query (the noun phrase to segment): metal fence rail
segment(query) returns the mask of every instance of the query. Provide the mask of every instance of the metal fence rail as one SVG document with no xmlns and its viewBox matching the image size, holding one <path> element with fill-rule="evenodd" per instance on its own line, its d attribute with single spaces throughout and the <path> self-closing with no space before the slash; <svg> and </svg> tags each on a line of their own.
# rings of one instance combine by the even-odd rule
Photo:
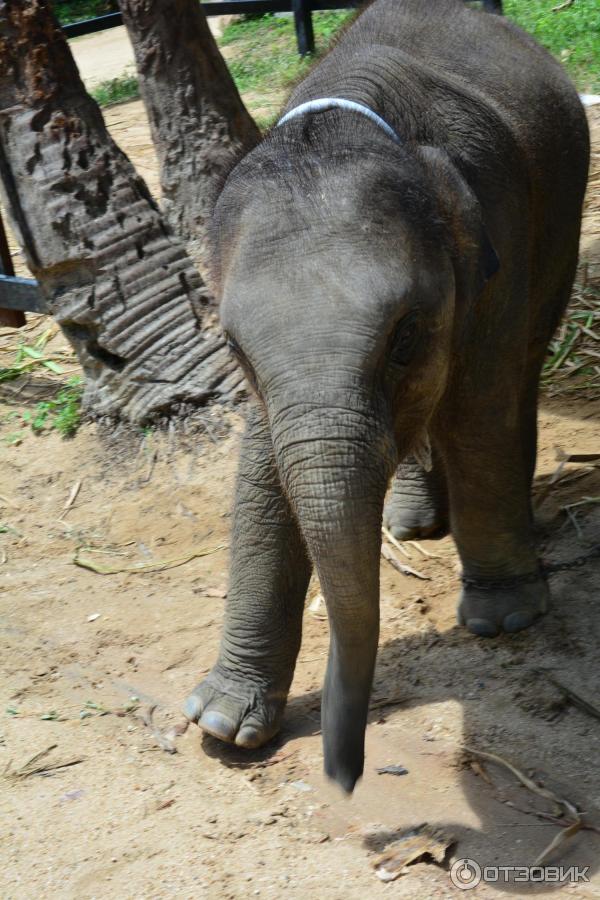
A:
<svg viewBox="0 0 600 900">
<path fill-rule="evenodd" d="M 253 15 L 277 12 L 293 12 L 299 52 L 302 56 L 315 51 L 314 36 L 312 25 L 312 12 L 350 8 L 356 8 L 363 0 L 214 0 L 214 2 L 207 2 L 200 4 L 207 17 L 226 15 Z M 69 38 L 84 35 L 122 25 L 122 13 L 111 13 L 102 16 L 62 26 L 63 30 Z"/>
<path fill-rule="evenodd" d="M 312 12 L 352 8 L 359 6 L 364 0 L 214 0 L 214 2 L 200 3 L 206 16 L 261 14 L 277 12 L 293 12 L 299 53 L 305 55 L 314 51 L 314 35 L 312 23 Z M 122 13 L 111 13 L 102 16 L 62 26 L 69 38 L 84 35 L 122 25 Z M 502 13 L 502 0 L 481 0 L 482 7 L 491 12 Z"/>
</svg>

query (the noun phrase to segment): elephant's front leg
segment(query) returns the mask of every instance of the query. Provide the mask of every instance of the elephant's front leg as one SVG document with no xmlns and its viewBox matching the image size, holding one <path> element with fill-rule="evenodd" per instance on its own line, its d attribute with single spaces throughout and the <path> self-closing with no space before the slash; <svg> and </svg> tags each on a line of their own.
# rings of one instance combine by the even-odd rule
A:
<svg viewBox="0 0 600 900">
<path fill-rule="evenodd" d="M 217 664 L 186 700 L 186 716 L 217 738 L 249 748 L 260 746 L 271 738 L 279 729 L 300 645 L 303 609 L 311 568 L 300 534 L 280 485 L 268 426 L 262 409 L 254 406 L 250 414 L 242 446 L 234 510 L 230 581 L 224 631 Z"/>
</svg>

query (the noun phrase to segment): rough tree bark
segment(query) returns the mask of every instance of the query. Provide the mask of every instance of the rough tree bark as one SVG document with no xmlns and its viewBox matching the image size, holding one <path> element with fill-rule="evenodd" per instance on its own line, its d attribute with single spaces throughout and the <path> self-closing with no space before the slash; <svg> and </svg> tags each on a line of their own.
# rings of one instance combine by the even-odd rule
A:
<svg viewBox="0 0 600 900">
<path fill-rule="evenodd" d="M 85 404 L 95 414 L 116 415 L 137 423 L 234 392 L 242 380 L 215 324 L 216 315 L 209 294 L 180 241 L 166 225 L 144 182 L 108 133 L 97 104 L 87 95 L 66 41 L 51 12 L 48 0 L 0 0 L 0 172 L 5 202 L 34 276 L 38 279 L 50 311 L 75 348 L 86 372 Z"/>
<path fill-rule="evenodd" d="M 121 0 L 121 9 L 134 49 L 142 97 L 146 107 L 159 160 L 164 212 L 175 231 L 187 239 L 197 240 L 202 250 L 210 197 L 233 158 L 256 143 L 260 137 L 259 130 L 245 107 L 208 26 L 207 20 L 198 0 Z"/>
</svg>

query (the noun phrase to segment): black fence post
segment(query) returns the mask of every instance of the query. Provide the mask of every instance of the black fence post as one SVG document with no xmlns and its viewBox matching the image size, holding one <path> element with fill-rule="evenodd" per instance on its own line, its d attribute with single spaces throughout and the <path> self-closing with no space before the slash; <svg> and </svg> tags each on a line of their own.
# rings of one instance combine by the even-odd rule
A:
<svg viewBox="0 0 600 900">
<path fill-rule="evenodd" d="M 299 52 L 301 56 L 314 52 L 315 47 L 311 8 L 310 7 L 310 0 L 292 0 L 292 6 L 294 17 L 298 48 Z"/>
<path fill-rule="evenodd" d="M 4 227 L 0 214 L 0 275 L 15 276 L 12 260 Z M 11 309 L 0 307 L 0 325 L 18 328 L 26 324 L 26 320 L 23 311 L 15 309 Z"/>
</svg>

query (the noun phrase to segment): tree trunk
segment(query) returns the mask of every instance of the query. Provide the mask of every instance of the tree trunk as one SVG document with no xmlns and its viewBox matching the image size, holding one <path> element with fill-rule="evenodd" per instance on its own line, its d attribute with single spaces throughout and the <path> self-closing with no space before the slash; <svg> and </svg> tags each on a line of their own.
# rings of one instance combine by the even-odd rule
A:
<svg viewBox="0 0 600 900">
<path fill-rule="evenodd" d="M 257 143 L 261 134 L 245 107 L 208 26 L 207 20 L 198 0 L 121 0 L 121 9 L 134 49 L 142 97 L 145 104 L 159 160 L 164 212 L 175 231 L 187 239 L 198 240 L 201 260 L 210 199 L 234 158 Z"/>
<path fill-rule="evenodd" d="M 108 133 L 98 106 L 86 93 L 64 35 L 54 19 L 47 0 L 1 0 L 0 5 L 0 173 L 6 205 L 34 276 L 39 282 L 50 311 L 76 350 L 86 375 L 85 405 L 93 414 L 117 416 L 139 423 L 178 411 L 187 404 L 198 405 L 213 397 L 228 398 L 243 381 L 224 345 L 209 294 L 180 241 L 168 228 L 142 179 Z"/>
</svg>

